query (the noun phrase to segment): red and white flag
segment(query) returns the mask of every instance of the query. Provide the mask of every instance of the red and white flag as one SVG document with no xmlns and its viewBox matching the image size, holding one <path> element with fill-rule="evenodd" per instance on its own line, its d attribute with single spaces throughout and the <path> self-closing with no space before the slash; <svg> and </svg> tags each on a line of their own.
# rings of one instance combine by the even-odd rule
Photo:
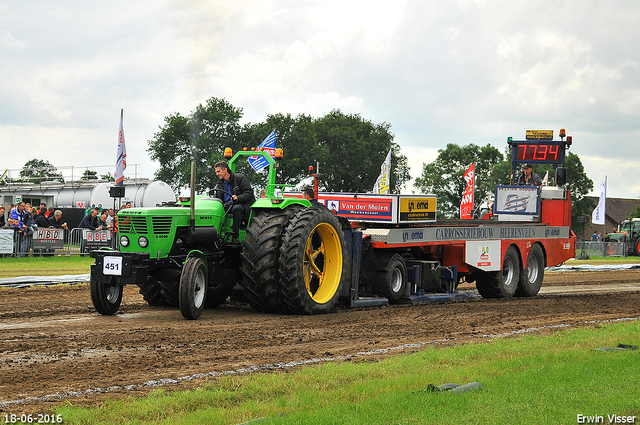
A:
<svg viewBox="0 0 640 425">
<path fill-rule="evenodd" d="M 124 186 L 124 169 L 126 169 L 126 149 L 124 133 L 123 126 L 123 109 L 121 109 L 121 118 L 120 122 L 118 139 L 117 158 L 115 177 L 116 186 Z"/>
<path fill-rule="evenodd" d="M 460 219 L 473 219 L 472 211 L 473 212 L 475 181 L 475 163 L 472 163 L 466 171 L 463 176 L 466 182 L 466 187 L 462 199 L 460 207 Z"/>
</svg>

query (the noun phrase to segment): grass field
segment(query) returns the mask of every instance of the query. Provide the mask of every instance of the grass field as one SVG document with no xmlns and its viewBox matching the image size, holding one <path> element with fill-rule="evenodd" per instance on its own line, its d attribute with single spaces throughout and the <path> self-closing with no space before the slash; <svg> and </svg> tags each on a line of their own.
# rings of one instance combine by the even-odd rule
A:
<svg viewBox="0 0 640 425">
<path fill-rule="evenodd" d="M 66 275 L 85 274 L 90 272 L 90 266 L 94 261 L 91 257 L 69 256 L 56 256 L 54 257 L 30 257 L 4 258 L 0 259 L 0 278 L 7 278 L 23 276 L 53 276 Z"/>
<path fill-rule="evenodd" d="M 602 417 L 608 423 L 607 415 L 636 416 L 635 423 L 640 423 L 640 351 L 601 352 L 593 348 L 615 346 L 618 342 L 637 345 L 640 341 L 640 321 L 633 321 L 562 331 L 546 337 L 536 336 L 491 340 L 448 348 L 428 348 L 417 353 L 355 363 L 346 362 L 304 367 L 288 373 L 259 373 L 247 376 L 229 376 L 209 383 L 195 390 L 172 392 L 160 389 L 148 396 L 107 402 L 96 408 L 74 407 L 71 402 L 55 411 L 64 418 L 64 424 L 235 424 L 251 421 L 262 424 L 561 424 L 580 423 L 578 415 Z M 460 394 L 449 392 L 425 392 L 429 384 L 468 383 L 475 381 L 483 383 L 484 389 Z"/>
</svg>

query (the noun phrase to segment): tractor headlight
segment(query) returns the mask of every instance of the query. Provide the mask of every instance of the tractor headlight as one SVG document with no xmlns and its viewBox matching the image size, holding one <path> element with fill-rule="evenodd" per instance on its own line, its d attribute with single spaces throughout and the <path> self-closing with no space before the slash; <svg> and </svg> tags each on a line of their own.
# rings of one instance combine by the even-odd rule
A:
<svg viewBox="0 0 640 425">
<path fill-rule="evenodd" d="M 138 243 L 140 247 L 145 248 L 148 246 L 149 242 L 147 238 L 143 236 L 142 236 L 138 239 Z"/>
<path fill-rule="evenodd" d="M 129 238 L 126 236 L 121 236 L 120 239 L 120 245 L 124 247 L 127 247 L 129 244 Z"/>
</svg>

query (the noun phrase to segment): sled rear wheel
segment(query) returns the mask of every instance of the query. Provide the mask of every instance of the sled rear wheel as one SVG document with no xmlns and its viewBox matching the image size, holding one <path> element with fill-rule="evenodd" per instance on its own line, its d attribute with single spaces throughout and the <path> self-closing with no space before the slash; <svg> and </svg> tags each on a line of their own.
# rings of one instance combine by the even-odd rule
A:
<svg viewBox="0 0 640 425">
<path fill-rule="evenodd" d="M 520 273 L 520 263 L 517 251 L 513 246 L 510 246 L 505 253 L 502 264 L 502 270 L 494 272 L 482 272 L 476 274 L 476 287 L 478 291 L 483 298 L 509 298 L 513 296 L 517 290 Z"/>
<path fill-rule="evenodd" d="M 527 267 L 521 271 L 518 287 L 515 294 L 516 296 L 525 297 L 531 297 L 536 296 L 541 287 L 544 275 L 545 261 L 542 249 L 539 244 L 534 244 L 531 248 L 527 261 Z"/>
</svg>

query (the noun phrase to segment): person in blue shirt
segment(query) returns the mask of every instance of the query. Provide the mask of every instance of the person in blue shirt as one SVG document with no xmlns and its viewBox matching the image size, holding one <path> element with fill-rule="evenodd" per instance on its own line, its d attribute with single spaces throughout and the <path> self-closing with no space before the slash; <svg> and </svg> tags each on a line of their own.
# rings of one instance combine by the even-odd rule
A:
<svg viewBox="0 0 640 425">
<path fill-rule="evenodd" d="M 221 198 L 226 209 L 233 214 L 233 220 L 231 240 L 231 244 L 239 244 L 239 229 L 243 217 L 248 218 L 251 206 L 255 201 L 255 196 L 248 178 L 241 173 L 232 173 L 227 162 L 222 161 L 215 164 L 216 175 L 220 178 L 213 192 L 215 197 Z"/>
</svg>

